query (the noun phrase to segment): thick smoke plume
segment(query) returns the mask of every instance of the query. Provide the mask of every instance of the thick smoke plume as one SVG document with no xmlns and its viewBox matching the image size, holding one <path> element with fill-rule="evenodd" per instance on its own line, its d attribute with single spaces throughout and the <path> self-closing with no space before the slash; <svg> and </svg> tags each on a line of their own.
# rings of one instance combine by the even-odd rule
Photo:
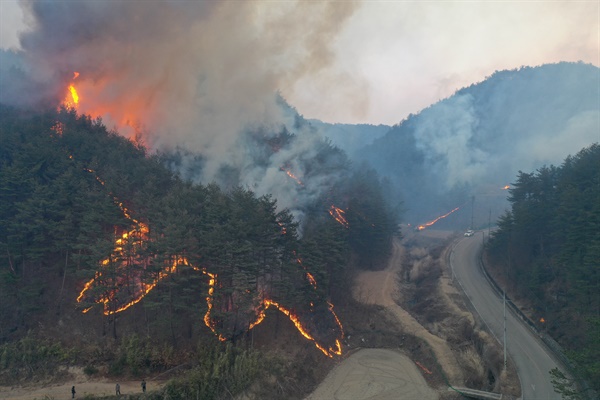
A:
<svg viewBox="0 0 600 400">
<path fill-rule="evenodd" d="M 472 223 L 484 226 L 504 210 L 507 193 L 503 188 L 515 181 L 518 171 L 531 172 L 545 165 L 558 165 L 567 157 L 600 140 L 600 69 L 592 65 L 580 63 L 546 64 L 539 67 L 497 72 L 483 82 L 470 86 L 406 119 L 372 144 L 359 151 L 360 157 L 372 164 L 381 175 L 388 177 L 404 200 L 410 221 L 419 223 L 433 218 L 465 202 L 470 205 L 445 222 L 462 218 L 460 224 L 466 228 Z M 473 196 L 478 200 L 474 205 Z"/>
<path fill-rule="evenodd" d="M 21 3 L 31 29 L 20 36 L 22 53 L 4 53 L 1 102 L 23 105 L 58 102 L 63 99 L 76 70 L 79 74 L 75 82 L 80 98 L 79 112 L 101 117 L 105 124 L 127 137 L 139 140 L 147 147 L 164 151 L 180 148 L 202 156 L 201 175 L 192 177 L 197 181 L 208 182 L 216 179 L 224 161 L 241 166 L 244 172 L 239 181 L 262 194 L 277 192 L 284 206 L 291 206 L 295 183 L 287 179 L 280 166 L 301 153 L 306 157 L 320 138 L 307 135 L 258 171 L 252 167 L 251 150 L 242 145 L 241 134 L 248 130 L 261 130 L 267 134 L 280 132 L 284 125 L 294 133 L 294 116 L 278 100 L 278 93 L 306 77 L 326 72 L 332 60 L 330 44 L 341 27 L 354 10 L 354 2 L 278 2 L 246 1 L 206 2 L 104 2 L 91 1 L 25 1 Z M 342 83 L 348 88 L 356 87 L 350 80 Z"/>
</svg>

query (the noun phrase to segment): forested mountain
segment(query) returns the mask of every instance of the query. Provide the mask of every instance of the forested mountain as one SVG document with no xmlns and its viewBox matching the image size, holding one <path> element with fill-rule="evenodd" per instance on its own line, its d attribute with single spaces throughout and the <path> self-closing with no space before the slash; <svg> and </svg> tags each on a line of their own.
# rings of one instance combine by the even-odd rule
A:
<svg viewBox="0 0 600 400">
<path fill-rule="evenodd" d="M 539 328 L 546 330 L 570 351 L 570 355 L 577 363 L 582 373 L 596 389 L 600 389 L 600 146 L 596 143 L 565 159 L 561 166 L 545 166 L 530 173 L 520 171 L 510 191 L 509 200 L 511 207 L 500 219 L 487 248 L 488 255 L 499 275 L 506 277 L 508 283 L 521 296 L 533 304 Z"/>
<path fill-rule="evenodd" d="M 258 196 L 234 178 L 240 174 L 233 164 L 221 171 L 231 181 L 231 186 L 203 185 L 180 177 L 172 170 L 178 159 L 177 153 L 149 154 L 144 147 L 107 130 L 102 123 L 65 108 L 43 112 L 0 106 L 0 352 L 3 368 L 16 380 L 26 369 L 18 355 L 25 335 L 71 344 L 80 336 L 90 343 L 103 343 L 108 337 L 120 341 L 138 334 L 153 343 L 169 343 L 177 351 L 201 341 L 203 346 L 216 347 L 219 341 L 244 342 L 247 332 L 262 321 L 268 308 L 278 310 L 300 324 L 318 350 L 329 356 L 338 351 L 343 331 L 332 305 L 347 294 L 350 265 L 378 268 L 385 260 L 397 229 L 396 219 L 383 200 L 382 189 L 375 173 L 367 169 L 352 169 L 342 152 L 324 141 L 311 153 L 315 159 L 304 160 L 304 180 L 335 168 L 338 179 L 327 182 L 329 190 L 302 204 L 303 234 L 298 234 L 298 221 L 270 195 Z M 296 136 L 283 129 L 277 133 L 249 132 L 246 141 L 252 140 L 262 151 L 254 160 L 284 151 Z M 157 361 L 145 352 L 144 361 L 135 364 L 138 371 L 159 370 L 172 365 L 163 358 Z M 151 345 L 138 342 L 136 346 L 147 348 Z"/>
<path fill-rule="evenodd" d="M 389 178 L 397 193 L 405 202 L 408 222 L 422 222 L 470 201 L 475 196 L 475 225 L 487 225 L 489 209 L 497 217 L 506 207 L 502 188 L 512 180 L 518 170 L 533 170 L 544 165 L 560 163 L 565 154 L 572 154 L 598 140 L 598 127 L 600 123 L 599 68 L 581 63 L 559 63 L 497 72 L 484 81 L 459 90 L 454 95 L 410 116 L 394 127 L 385 135 L 357 152 L 359 159 L 367 161 L 381 176 Z"/>
<path fill-rule="evenodd" d="M 356 155 L 355 153 L 364 147 L 371 144 L 377 139 L 381 137 L 391 129 L 391 126 L 386 125 L 356 124 L 328 123 L 312 119 L 307 121 L 323 135 L 331 140 L 333 144 L 347 153 L 350 158 L 354 159 Z"/>
</svg>

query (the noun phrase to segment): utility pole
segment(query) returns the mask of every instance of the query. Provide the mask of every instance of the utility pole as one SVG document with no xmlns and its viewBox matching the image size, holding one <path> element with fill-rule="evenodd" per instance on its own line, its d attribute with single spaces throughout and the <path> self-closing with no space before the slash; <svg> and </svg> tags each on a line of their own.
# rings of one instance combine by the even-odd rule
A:
<svg viewBox="0 0 600 400">
<path fill-rule="evenodd" d="M 473 194 L 472 199 L 472 205 L 471 209 L 472 213 L 471 218 L 471 222 L 470 229 L 474 229 L 474 207 L 475 197 Z"/>
<path fill-rule="evenodd" d="M 507 353 L 506 336 L 507 331 L 506 324 L 506 288 L 508 284 L 508 271 L 510 271 L 511 261 L 511 233 L 509 230 L 508 251 L 508 266 L 506 276 L 506 280 L 503 286 L 503 303 L 504 325 L 504 340 L 503 338 L 504 346 L 503 344 L 504 350 L 504 370 L 506 370 L 507 364 L 507 360 L 506 351 Z"/>
<path fill-rule="evenodd" d="M 490 206 L 489 212 L 488 229 L 488 240 L 489 240 L 491 232 L 491 215 L 492 211 Z"/>
<path fill-rule="evenodd" d="M 507 332 L 506 327 L 506 294 L 504 289 L 503 294 L 503 304 L 504 324 L 503 344 L 504 352 L 503 350 L 504 356 L 504 371 L 506 371 L 507 365 L 507 356 L 506 335 Z"/>
</svg>

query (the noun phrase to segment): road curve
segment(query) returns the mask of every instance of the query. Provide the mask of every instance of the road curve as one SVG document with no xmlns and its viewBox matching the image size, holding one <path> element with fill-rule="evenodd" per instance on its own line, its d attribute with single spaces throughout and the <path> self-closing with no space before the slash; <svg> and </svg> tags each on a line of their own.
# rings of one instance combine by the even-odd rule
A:
<svg viewBox="0 0 600 400">
<path fill-rule="evenodd" d="M 561 396 L 553 391 L 553 387 L 550 381 L 549 370 L 558 366 L 536 334 L 506 307 L 507 352 L 514 363 L 520 379 L 522 388 L 522 399 L 527 400 L 560 400 Z M 493 289 L 484 276 L 478 265 L 478 253 L 482 244 L 482 236 L 477 234 L 472 237 L 466 237 L 455 244 L 450 256 L 450 264 L 453 275 L 492 334 L 502 343 L 503 339 L 503 304 L 502 299 Z"/>
</svg>

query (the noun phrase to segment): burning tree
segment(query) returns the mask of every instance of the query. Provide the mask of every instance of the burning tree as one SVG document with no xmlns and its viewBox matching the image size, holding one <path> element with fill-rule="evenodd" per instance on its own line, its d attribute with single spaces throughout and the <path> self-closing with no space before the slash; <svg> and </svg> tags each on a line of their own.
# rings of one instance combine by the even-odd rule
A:
<svg viewBox="0 0 600 400">
<path fill-rule="evenodd" d="M 369 242 L 364 240 L 388 225 L 380 218 L 373 183 L 347 185 L 349 173 L 346 155 L 325 141 L 317 141 L 311 136 L 300 153 L 292 145 L 298 137 L 284 130 L 278 134 L 249 136 L 264 145 L 258 153 L 266 166 L 277 165 L 272 171 L 303 200 L 295 210 L 281 209 L 270 195 L 258 197 L 251 191 L 236 185 L 226 191 L 213 184 L 207 186 L 181 181 L 164 167 L 165 157 L 150 156 L 144 147 L 107 131 L 100 121 L 77 115 L 74 104 L 41 116 L 36 126 L 42 129 L 20 134 L 11 129 L 6 148 L 20 153 L 2 160 L 2 196 L 7 196 L 1 213 L 3 220 L 2 243 L 6 244 L 10 276 L 44 276 L 31 263 L 59 265 L 62 272 L 58 304 L 63 303 L 75 277 L 80 277 L 77 299 L 86 316 L 97 313 L 89 307 L 95 305 L 106 316 L 116 337 L 116 316 L 143 306 L 146 311 L 146 330 L 166 325 L 173 342 L 184 332 L 193 332 L 196 321 L 206 325 L 221 339 L 237 338 L 261 322 L 271 309 L 289 317 L 301 334 L 328 356 L 339 354 L 343 329 L 331 302 L 336 283 L 349 259 L 350 246 L 365 257 Z M 295 215 L 306 215 L 304 237 L 300 240 Z M 9 113 L 5 121 L 19 127 L 18 117 Z M 15 189 L 10 177 L 18 177 L 25 187 Z M 17 322 L 13 317 L 1 317 L 11 325 Z M 352 196 L 352 190 L 343 187 L 354 189 L 364 197 Z M 205 308 L 204 316 L 198 317 L 198 308 Z M 67 93 L 74 102 L 76 89 Z M 59 248 L 49 257 L 45 250 Z M 33 238 L 34 246 L 23 245 Z M 34 226 L 27 220 L 42 221 Z M 13 287 L 5 293 L 15 294 Z"/>
<path fill-rule="evenodd" d="M 191 268 L 204 274 L 209 279 L 206 299 L 207 311 L 203 319 L 206 325 L 223 341 L 239 336 L 260 323 L 265 317 L 266 309 L 273 307 L 289 317 L 300 333 L 326 355 L 341 354 L 340 339 L 344 336 L 341 323 L 333 311 L 333 305 L 317 295 L 310 297 L 303 306 L 295 296 L 276 295 L 282 291 L 276 288 L 292 279 L 289 268 L 281 268 L 287 263 L 304 268 L 292 249 L 297 237 L 291 216 L 286 211 L 275 213 L 276 203 L 267 196 L 258 199 L 248 190 L 238 189 L 229 194 L 212 187 L 205 198 L 207 204 L 219 206 L 216 213 L 207 215 L 205 225 L 211 228 L 202 238 L 199 248 L 206 255 L 201 262 L 203 267 L 194 266 L 184 255 L 169 255 L 160 262 L 156 262 L 161 256 L 147 251 L 151 241 L 148 225 L 135 220 L 126 208 L 119 203 L 125 216 L 135 224 L 135 228 L 121 234 L 115 241 L 115 247 L 110 256 L 102 261 L 93 278 L 86 283 L 76 301 L 103 304 L 103 314 L 111 315 L 124 311 L 138 303 L 163 280 L 181 268 Z M 316 320 L 313 314 L 314 310 L 323 309 L 323 304 L 328 304 L 327 309 L 329 317 Z M 316 290 L 316 283 L 309 272 L 303 271 L 309 282 Z M 155 236 L 159 245 L 163 238 Z M 90 310 L 91 306 L 84 309 L 84 314 Z M 318 329 L 324 325 L 332 328 Z"/>
</svg>

